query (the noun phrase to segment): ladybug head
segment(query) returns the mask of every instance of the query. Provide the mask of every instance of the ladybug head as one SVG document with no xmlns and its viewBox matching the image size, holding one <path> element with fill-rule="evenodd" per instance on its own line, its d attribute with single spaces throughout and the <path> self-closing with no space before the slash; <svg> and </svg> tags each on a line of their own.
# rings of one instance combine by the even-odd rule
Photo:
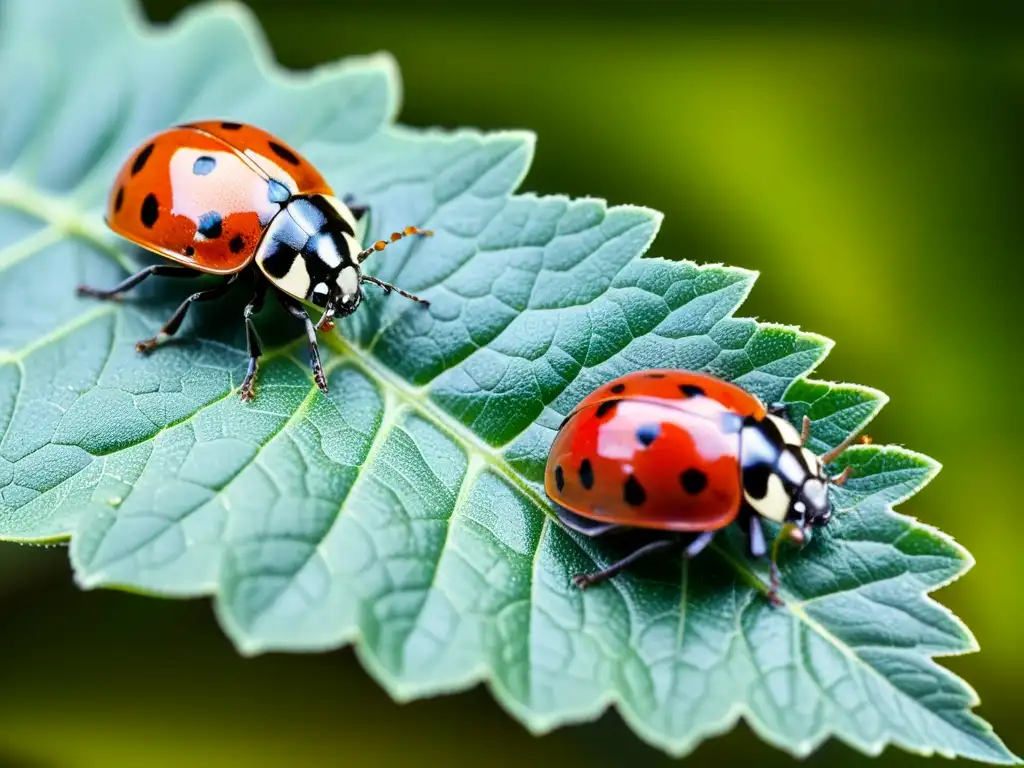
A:
<svg viewBox="0 0 1024 768">
<path fill-rule="evenodd" d="M 324 311 L 317 325 L 322 331 L 336 317 L 343 318 L 353 313 L 359 306 L 363 297 L 360 285 L 361 276 L 357 267 L 349 265 L 340 269 L 328 280 L 321 283 L 314 287 L 314 293 L 319 290 L 320 296 L 314 295 L 314 303 L 324 307 Z"/>
<path fill-rule="evenodd" d="M 806 479 L 793 495 L 790 510 L 790 518 L 801 523 L 805 526 L 814 527 L 824 526 L 830 521 L 832 512 L 828 494 L 828 477 L 812 475 Z"/>
<path fill-rule="evenodd" d="M 828 489 L 830 485 L 842 486 L 850 476 L 851 468 L 847 466 L 838 477 L 832 478 L 825 472 L 825 466 L 833 461 L 858 439 L 855 433 L 820 457 L 816 458 L 811 466 L 812 472 L 793 494 L 789 517 L 805 526 L 814 528 L 826 525 L 831 520 L 832 512 Z M 804 428 L 801 437 L 801 444 L 806 443 L 809 432 L 809 421 L 805 418 Z"/>
</svg>

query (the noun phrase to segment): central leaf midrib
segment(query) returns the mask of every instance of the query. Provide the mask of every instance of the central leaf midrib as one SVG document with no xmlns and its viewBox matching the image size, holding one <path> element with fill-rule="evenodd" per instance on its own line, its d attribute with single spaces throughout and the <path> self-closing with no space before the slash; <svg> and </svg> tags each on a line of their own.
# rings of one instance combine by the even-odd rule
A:
<svg viewBox="0 0 1024 768">
<path fill-rule="evenodd" d="M 338 354 L 349 361 L 372 379 L 392 392 L 402 403 L 424 415 L 428 420 L 442 428 L 462 449 L 471 462 L 471 455 L 476 455 L 527 498 L 543 513 L 549 506 L 536 490 L 508 465 L 503 456 L 466 427 L 454 419 L 427 395 L 420 394 L 425 391 L 415 388 L 372 356 L 363 353 L 361 349 L 339 334 L 333 334 L 327 337 L 329 346 Z"/>
</svg>

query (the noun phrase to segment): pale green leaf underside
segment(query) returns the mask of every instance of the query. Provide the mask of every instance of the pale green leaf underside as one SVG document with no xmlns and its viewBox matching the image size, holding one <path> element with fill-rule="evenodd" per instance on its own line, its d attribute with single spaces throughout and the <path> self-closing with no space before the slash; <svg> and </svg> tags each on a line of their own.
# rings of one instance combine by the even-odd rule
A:
<svg viewBox="0 0 1024 768">
<path fill-rule="evenodd" d="M 890 511 L 934 475 L 935 462 L 900 448 L 860 447 L 847 454 L 859 473 L 835 498 L 841 513 L 832 528 L 784 566 L 788 608 L 773 611 L 763 599 L 765 568 L 748 562 L 733 532 L 689 567 L 665 562 L 580 594 L 568 577 L 614 557 L 608 545 L 571 537 L 552 521 L 540 483 L 547 446 L 564 414 L 592 387 L 624 371 L 659 365 L 712 371 L 814 420 L 814 449 L 824 450 L 870 419 L 885 401 L 878 391 L 804 381 L 830 347 L 821 337 L 732 317 L 754 280 L 743 270 L 639 258 L 655 235 L 660 217 L 645 209 L 513 194 L 529 165 L 533 140 L 528 134 L 427 133 L 391 126 L 399 89 L 390 59 L 373 57 L 297 78 L 274 73 L 250 17 L 231 6 L 203 10 L 160 32 L 144 29 L 134 9 L 114 0 L 61 7 L 24 0 L 0 0 L 0 534 L 21 542 L 69 538 L 78 582 L 180 596 L 212 595 L 225 630 L 243 651 L 329 649 L 353 641 L 370 671 L 399 699 L 457 690 L 486 679 L 501 702 L 535 732 L 596 715 L 612 702 L 645 739 L 680 754 L 744 716 L 766 740 L 803 755 L 832 734 L 872 754 L 887 744 L 1002 763 L 1016 760 L 971 709 L 976 695 L 930 657 L 973 650 L 975 641 L 958 620 L 924 595 L 967 569 L 970 557 L 943 535 Z M 312 386 L 298 329 L 271 311 L 260 326 L 269 342 L 257 402 L 244 406 L 234 392 L 245 366 L 239 303 L 194 313 L 178 343 L 140 360 L 132 342 L 151 334 L 180 298 L 169 286 L 152 286 L 121 306 L 76 300 L 75 283 L 113 284 L 140 256 L 104 230 L 100 217 L 106 186 L 125 154 L 145 135 L 172 123 L 205 116 L 253 121 L 284 137 L 314 160 L 337 190 L 370 203 L 374 233 L 413 223 L 438 231 L 431 241 L 396 246 L 370 262 L 372 272 L 432 299 L 427 311 L 375 295 L 325 346 L 331 393 L 325 398 Z"/>
</svg>

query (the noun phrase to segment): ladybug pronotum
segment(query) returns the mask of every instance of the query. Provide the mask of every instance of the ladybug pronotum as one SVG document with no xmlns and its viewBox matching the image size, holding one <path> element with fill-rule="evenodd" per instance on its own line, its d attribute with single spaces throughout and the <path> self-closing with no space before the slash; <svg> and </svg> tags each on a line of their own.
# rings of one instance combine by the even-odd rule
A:
<svg viewBox="0 0 1024 768">
<path fill-rule="evenodd" d="M 148 353 L 178 331 L 192 303 L 220 298 L 243 275 L 252 282 L 253 296 L 244 311 L 249 363 L 239 394 L 243 400 L 253 399 L 261 345 L 251 317 L 260 310 L 270 286 L 286 310 L 305 325 L 314 379 L 320 389 L 327 392 L 327 383 L 319 355 L 316 332 L 333 329 L 333 318 L 349 316 L 361 304 L 363 284 L 369 283 L 427 306 L 428 301 L 361 272 L 360 265 L 368 256 L 409 235 L 431 236 L 431 232 L 411 226 L 363 249 L 359 235 L 369 209 L 340 201 L 318 171 L 301 155 L 276 137 L 251 125 L 225 121 L 205 121 L 172 127 L 143 142 L 123 165 L 111 189 L 106 214 L 107 226 L 123 237 L 176 263 L 149 266 L 108 291 L 80 285 L 78 293 L 104 299 L 117 298 L 151 276 L 192 278 L 204 273 L 222 276 L 222 284 L 190 295 L 153 338 L 137 343 L 138 351 Z M 323 311 L 317 324 L 309 317 L 306 305 Z"/>
<path fill-rule="evenodd" d="M 551 447 L 545 473 L 545 491 L 555 503 L 559 519 L 569 529 L 593 537 L 635 527 L 664 534 L 601 571 L 572 577 L 580 589 L 608 578 L 650 553 L 678 547 L 685 557 L 694 557 L 712 542 L 715 533 L 736 521 L 745 529 L 750 555 L 760 558 L 768 552 L 762 519 L 784 524 L 772 552 L 769 598 L 778 603 L 777 547 L 780 541 L 806 542 L 811 529 L 828 524 L 832 514 L 828 485 L 842 485 L 849 476 L 849 467 L 833 480 L 823 469 L 857 439 L 854 435 L 819 458 L 806 447 L 811 422 L 805 416 L 801 434 L 781 415 L 781 408 L 771 412 L 759 399 L 735 385 L 704 374 L 675 370 L 653 370 L 630 373 L 601 386 L 577 405 L 561 425 Z"/>
</svg>

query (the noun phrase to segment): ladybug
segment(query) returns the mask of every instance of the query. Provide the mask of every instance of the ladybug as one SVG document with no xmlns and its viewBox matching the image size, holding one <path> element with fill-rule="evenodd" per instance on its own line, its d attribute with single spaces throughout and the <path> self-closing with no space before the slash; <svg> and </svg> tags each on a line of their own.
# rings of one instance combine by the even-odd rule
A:
<svg viewBox="0 0 1024 768">
<path fill-rule="evenodd" d="M 368 207 L 339 201 L 320 173 L 302 156 L 279 139 L 254 125 L 212 120 L 175 126 L 145 140 L 124 163 L 110 191 L 105 221 L 116 234 L 175 263 L 149 266 L 108 291 L 79 285 L 78 294 L 115 300 L 150 276 L 193 278 L 205 273 L 222 277 L 220 285 L 191 294 L 153 338 L 137 343 L 137 351 L 147 354 L 178 331 L 192 303 L 220 298 L 243 275 L 253 284 L 253 296 L 244 311 L 249 362 L 240 390 L 242 400 L 252 400 L 261 345 L 251 317 L 261 309 L 270 286 L 287 311 L 305 325 L 314 380 L 324 393 L 328 389 L 318 350 L 316 332 L 333 329 L 333 318 L 351 315 L 362 301 L 362 284 L 370 283 L 429 307 L 428 301 L 361 272 L 360 264 L 372 254 L 409 235 L 429 236 L 433 233 L 411 226 L 363 249 L 359 235 L 367 220 Z M 322 311 L 315 325 L 306 307 Z"/>
<path fill-rule="evenodd" d="M 710 544 L 715 534 L 736 520 L 746 532 L 750 556 L 763 557 L 767 549 L 762 519 L 784 524 L 772 552 L 769 599 L 778 604 L 777 548 L 780 541 L 806 542 L 811 529 L 828 524 L 832 514 L 827 487 L 844 483 L 849 476 L 849 467 L 834 480 L 824 470 L 856 439 L 854 435 L 819 458 L 806 447 L 811 423 L 805 415 L 801 434 L 783 417 L 784 407 L 770 409 L 756 397 L 737 386 L 705 374 L 676 370 L 650 370 L 630 373 L 605 384 L 582 400 L 563 421 L 553 442 L 545 471 L 545 491 L 556 504 L 557 516 L 567 528 L 591 537 L 629 529 L 645 529 L 655 534 L 653 540 L 602 571 L 573 576 L 573 583 L 581 589 L 606 579 L 651 553 L 677 547 L 690 559 Z"/>
</svg>

